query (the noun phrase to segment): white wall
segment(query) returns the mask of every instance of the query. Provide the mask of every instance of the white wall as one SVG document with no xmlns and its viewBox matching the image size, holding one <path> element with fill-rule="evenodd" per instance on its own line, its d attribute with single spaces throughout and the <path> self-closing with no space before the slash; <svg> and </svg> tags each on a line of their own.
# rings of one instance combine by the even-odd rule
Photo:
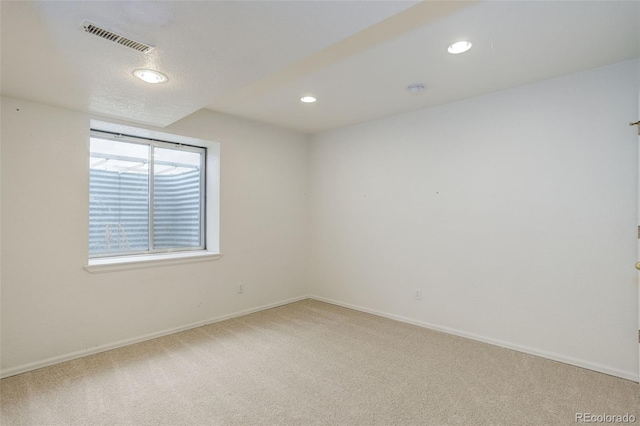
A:
<svg viewBox="0 0 640 426">
<path fill-rule="evenodd" d="M 202 111 L 159 131 L 221 142 L 221 249 L 225 256 L 219 261 L 92 275 L 82 269 L 87 260 L 88 208 L 88 115 L 9 98 L 2 98 L 1 163 L 2 224 L 1 325 L 2 371 L 4 375 L 170 330 L 307 295 L 308 270 L 312 271 L 310 292 L 326 299 L 637 380 L 638 373 L 636 261 L 637 135 L 626 123 L 638 117 L 638 62 L 629 62 L 314 136 L 310 152 L 304 135 L 229 116 Z M 412 300 L 415 287 L 423 290 L 423 301 Z M 242 280 L 246 293 L 237 296 L 234 285 Z"/>
<path fill-rule="evenodd" d="M 89 115 L 9 98 L 2 98 L 2 246 L 2 373 L 6 375 L 102 348 L 207 320 L 307 295 L 308 250 L 308 136 L 251 121 L 205 111 L 199 112 L 159 131 L 221 142 L 221 250 L 225 257 L 217 261 L 91 275 L 83 269 L 88 257 L 88 163 Z M 245 294 L 236 294 L 236 282 L 244 282 Z"/>
<path fill-rule="evenodd" d="M 311 235 L 311 293 L 330 300 L 560 360 L 631 379 L 638 380 L 638 302 L 636 282 L 637 134 L 627 123 L 638 116 L 638 62 L 632 61 L 521 87 L 447 105 L 370 122 L 314 136 L 310 149 Z M 415 288 L 422 288 L 422 301 L 412 299 Z"/>
</svg>

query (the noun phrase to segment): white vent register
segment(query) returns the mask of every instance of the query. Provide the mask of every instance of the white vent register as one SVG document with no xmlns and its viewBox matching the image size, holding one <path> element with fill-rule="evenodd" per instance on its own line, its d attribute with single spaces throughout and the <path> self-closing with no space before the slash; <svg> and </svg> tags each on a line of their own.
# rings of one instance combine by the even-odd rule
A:
<svg viewBox="0 0 640 426">
<path fill-rule="evenodd" d="M 135 50 L 143 53 L 147 53 L 153 49 L 153 46 L 140 42 L 131 39 L 98 26 L 85 20 L 82 26 L 86 32 Z"/>
</svg>

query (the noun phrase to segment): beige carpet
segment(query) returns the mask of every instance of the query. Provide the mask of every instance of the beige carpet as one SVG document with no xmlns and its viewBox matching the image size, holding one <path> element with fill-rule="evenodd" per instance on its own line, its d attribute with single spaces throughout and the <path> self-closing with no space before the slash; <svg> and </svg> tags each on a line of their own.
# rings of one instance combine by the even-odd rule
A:
<svg viewBox="0 0 640 426">
<path fill-rule="evenodd" d="M 636 383 L 560 363 L 311 300 L 307 300 L 15 376 L 1 380 L 1 425 L 464 425 L 575 425 L 575 413 L 610 414 L 634 414 L 640 424 L 640 386 Z"/>
</svg>

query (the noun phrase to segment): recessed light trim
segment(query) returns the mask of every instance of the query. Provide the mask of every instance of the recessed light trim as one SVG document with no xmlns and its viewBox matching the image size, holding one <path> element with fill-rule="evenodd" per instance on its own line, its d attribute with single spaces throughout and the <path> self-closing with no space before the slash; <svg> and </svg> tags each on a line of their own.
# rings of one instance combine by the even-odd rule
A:
<svg viewBox="0 0 640 426">
<path fill-rule="evenodd" d="M 133 74 L 135 77 L 145 82 L 152 84 L 156 84 L 163 83 L 168 81 L 168 77 L 164 74 L 157 71 L 146 69 L 138 69 L 133 72 Z"/>
<path fill-rule="evenodd" d="M 304 103 L 313 103 L 317 101 L 317 100 L 315 97 L 307 95 L 300 98 L 300 101 Z"/>
<path fill-rule="evenodd" d="M 458 54 L 463 53 L 467 51 L 472 47 L 472 43 L 468 41 L 459 41 L 452 44 L 448 47 L 448 52 L 452 54 Z"/>
</svg>

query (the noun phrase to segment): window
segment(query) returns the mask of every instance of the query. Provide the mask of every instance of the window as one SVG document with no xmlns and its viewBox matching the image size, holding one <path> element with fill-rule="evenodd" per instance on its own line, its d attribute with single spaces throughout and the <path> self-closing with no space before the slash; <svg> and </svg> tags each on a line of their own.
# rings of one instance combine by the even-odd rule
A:
<svg viewBox="0 0 640 426">
<path fill-rule="evenodd" d="M 205 174 L 206 148 L 92 130 L 90 139 L 89 226 L 89 257 L 93 258 L 199 250 L 205 250 Z"/>
</svg>

